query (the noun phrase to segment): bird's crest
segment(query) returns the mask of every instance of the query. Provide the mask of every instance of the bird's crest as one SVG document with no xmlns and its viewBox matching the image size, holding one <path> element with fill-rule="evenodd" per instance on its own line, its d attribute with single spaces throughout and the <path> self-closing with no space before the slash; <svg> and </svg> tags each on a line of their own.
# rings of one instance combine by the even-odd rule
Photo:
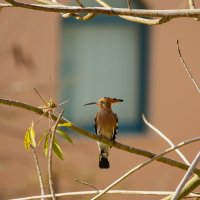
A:
<svg viewBox="0 0 200 200">
<path fill-rule="evenodd" d="M 102 97 L 104 98 L 100 98 L 97 102 L 93 102 L 85 104 L 83 106 L 96 104 L 97 105 L 105 104 L 105 103 L 109 105 L 111 105 L 113 103 L 124 102 L 122 101 L 124 100 L 115 98 L 107 97 Z"/>
<path fill-rule="evenodd" d="M 99 101 L 100 103 L 102 101 L 111 103 L 124 102 L 122 101 L 124 100 L 115 98 L 107 97 L 102 97 L 104 98 L 100 98 Z"/>
</svg>

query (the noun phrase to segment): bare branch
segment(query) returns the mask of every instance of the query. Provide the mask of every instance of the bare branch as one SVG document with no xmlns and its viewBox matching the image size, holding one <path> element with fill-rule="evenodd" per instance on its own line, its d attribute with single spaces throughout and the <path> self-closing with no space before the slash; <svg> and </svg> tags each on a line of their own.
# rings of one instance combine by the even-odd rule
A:
<svg viewBox="0 0 200 200">
<path fill-rule="evenodd" d="M 200 183 L 200 177 L 196 175 L 195 175 L 192 179 L 188 181 L 186 185 L 184 187 L 180 194 L 179 199 L 181 199 L 185 198 L 185 197 L 196 189 Z M 170 195 L 166 197 L 161 200 L 171 200 L 172 196 L 173 195 Z M 199 195 L 198 197 L 200 197 Z"/>
<path fill-rule="evenodd" d="M 59 3 L 55 0 L 49 1 L 51 0 L 34 0 L 37 2 L 41 4 L 47 5 L 51 5 L 64 6 L 64 5 Z M 67 18 L 73 15 L 69 13 L 60 13 L 62 17 Z"/>
<path fill-rule="evenodd" d="M 99 191 L 99 189 L 93 185 L 84 181 L 81 181 L 77 179 L 74 179 L 75 181 L 79 183 L 90 187 L 98 191 Z"/>
<path fill-rule="evenodd" d="M 78 20 L 83 21 L 87 21 L 93 19 L 95 17 L 96 17 L 97 14 L 93 13 L 88 13 L 88 14 L 84 16 L 80 16 L 74 17 Z M 64 17 L 64 16 L 63 15 L 63 17 Z"/>
<path fill-rule="evenodd" d="M 41 193 L 41 200 L 44 200 L 44 197 L 43 197 L 45 194 L 44 185 L 42 176 L 40 167 L 38 159 L 34 148 L 32 146 L 31 148 L 34 159 L 35 160 L 36 168 L 38 175 L 40 187 Z"/>
<path fill-rule="evenodd" d="M 189 1 L 189 5 L 190 9 L 196 9 L 196 6 L 194 0 L 187 0 Z M 195 17 L 195 20 L 200 21 L 200 17 L 199 15 L 196 19 Z"/>
<path fill-rule="evenodd" d="M 37 90 L 35 87 L 34 90 L 43 102 L 47 107 L 49 105 L 45 102 L 47 101 L 43 99 L 43 98 Z"/>
<path fill-rule="evenodd" d="M 155 25 L 164 23 L 170 20 L 168 19 L 170 18 L 166 19 L 168 18 L 154 19 L 148 19 L 139 17 L 135 17 L 129 16 L 119 15 L 120 18 L 133 22 L 142 23 L 142 24 L 151 25 Z M 110 5 L 101 0 L 96 0 L 96 2 L 100 4 L 102 6 L 108 8 L 113 8 Z M 131 10 L 130 0 L 129 2 L 129 0 L 127 1 L 128 5 L 128 8 Z"/>
<path fill-rule="evenodd" d="M 179 45 L 179 40 L 177 40 L 177 49 L 179 56 L 180 59 L 188 75 L 197 89 L 198 92 L 200 92 L 200 89 L 198 85 L 192 75 L 192 74 L 189 69 L 184 60 L 181 53 Z"/>
<path fill-rule="evenodd" d="M 163 152 L 156 155 L 152 158 L 138 165 L 130 170 L 118 179 L 111 184 L 100 193 L 90 200 L 95 200 L 100 197 L 111 189 L 122 181 L 133 173 L 137 171 L 150 163 L 154 161 L 162 156 L 167 154 L 185 145 L 185 142 L 181 142 L 181 143 L 175 146 L 173 146 L 164 151 Z"/>
<path fill-rule="evenodd" d="M 200 161 L 200 150 L 191 164 L 188 170 L 185 175 L 176 189 L 175 193 L 172 199 L 173 200 L 177 200 L 179 197 L 180 193 L 188 180 L 189 180 L 190 176 L 191 176 L 194 169 L 195 167 L 196 169 L 196 167 Z"/>
<path fill-rule="evenodd" d="M 0 3 L 0 7 L 1 9 L 4 8 L 15 7 L 13 5 L 9 3 L 10 4 L 4 3 Z"/>
<path fill-rule="evenodd" d="M 139 17 L 123 16 L 119 16 L 122 18 L 129 21 L 143 24 L 150 25 L 156 25 L 165 23 L 169 21 L 171 19 L 169 18 L 152 19 L 148 19 Z"/>
<path fill-rule="evenodd" d="M 56 3 L 57 3 L 57 0 L 50 0 L 51 2 Z"/>
<path fill-rule="evenodd" d="M 94 13 L 89 13 L 84 16 L 79 15 L 76 13 L 61 13 L 61 15 L 63 18 L 74 17 L 78 20 L 83 21 L 85 21 L 90 20 L 96 16 L 96 14 Z M 47 5 L 52 5 L 63 6 L 65 5 L 61 4 L 54 0 L 55 1 L 41 0 L 34 0 L 37 2 Z M 77 4 L 81 7 L 83 8 L 84 7 L 82 3 L 81 4 L 80 0 L 76 0 Z"/>
<path fill-rule="evenodd" d="M 81 2 L 80 0 L 76 0 L 77 4 L 81 7 L 85 7 L 84 6 Z"/>
<path fill-rule="evenodd" d="M 195 9 L 196 7 L 194 1 L 195 0 L 187 0 L 189 1 L 189 5 L 190 9 Z"/>
<path fill-rule="evenodd" d="M 114 147 L 127 152 L 137 154 L 148 158 L 152 158 L 157 155 L 156 154 L 145 150 L 129 146 L 118 142 L 114 142 L 109 140 L 105 138 L 102 138 L 79 127 L 74 124 L 71 123 L 66 119 L 62 117 L 59 122 L 60 123 L 69 123 L 69 124 L 68 128 L 71 129 L 77 133 L 85 136 L 92 139 Z M 4 99 L 0 98 L 0 104 L 2 104 L 17 107 L 34 112 L 35 113 L 40 115 L 44 114 L 44 116 L 48 118 L 49 117 L 48 113 L 44 113 L 42 109 L 23 103 L 11 100 Z M 182 163 L 166 157 L 161 157 L 156 160 L 158 161 L 183 170 L 186 170 L 190 167 L 187 165 Z M 194 173 L 200 176 L 200 169 L 195 168 Z M 52 113 L 51 112 L 51 116 L 54 121 L 56 121 L 58 117 Z M 191 143 L 191 141 L 187 140 L 188 141 L 184 141 L 185 145 Z M 199 138 L 197 138 L 192 142 L 199 141 Z"/>
<path fill-rule="evenodd" d="M 34 0 L 37 2 L 41 4 L 50 5 L 63 5 L 59 3 L 56 2 L 58 1 L 52 0 Z"/>
<path fill-rule="evenodd" d="M 131 0 L 127 0 L 127 4 L 129 9 L 131 10 L 132 9 L 131 4 Z"/>
<path fill-rule="evenodd" d="M 154 126 L 149 122 L 147 120 L 145 116 L 144 115 L 143 113 L 142 115 L 143 121 L 144 121 L 147 126 L 148 126 L 153 130 L 161 137 L 172 147 L 173 147 L 175 146 L 171 140 L 163 133 Z M 187 159 L 182 153 L 179 149 L 174 150 L 177 152 L 177 153 L 187 165 L 190 165 L 190 163 Z"/>
<path fill-rule="evenodd" d="M 49 150 L 48 153 L 48 171 L 49 181 L 49 185 L 52 197 L 53 200 L 56 200 L 56 198 L 55 194 L 53 181 L 52 168 L 52 152 L 53 144 L 55 137 L 56 130 L 59 122 L 62 117 L 64 111 L 61 111 L 61 112 L 58 117 L 53 127 L 52 128 L 52 132 L 50 136 Z"/>
<path fill-rule="evenodd" d="M 89 14 L 87 13 L 101 14 L 117 16 L 130 16 L 134 17 L 163 18 L 158 22 L 159 21 L 150 24 L 164 23 L 170 20 L 171 19 L 181 17 L 187 17 L 196 18 L 200 17 L 200 9 L 185 9 L 163 10 L 157 10 L 137 9 L 119 8 L 97 7 L 85 7 L 75 6 L 55 5 L 51 4 L 51 5 L 23 3 L 18 1 L 12 0 L 5 0 L 9 3 L 16 7 L 18 7 L 35 10 L 42 11 L 51 12 L 66 13 L 75 14 L 80 13 L 85 14 L 83 13 Z M 4 6 L 0 3 L 0 7 Z M 96 0 L 100 2 L 102 0 Z"/>
<path fill-rule="evenodd" d="M 175 192 L 169 191 L 141 191 L 123 190 L 111 190 L 107 192 L 109 193 L 107 194 L 115 194 L 132 195 L 150 196 L 162 196 L 171 195 Z M 102 190 L 98 191 L 82 191 L 74 192 L 58 193 L 57 192 L 56 197 L 71 196 L 80 196 L 89 195 L 98 194 L 98 192 L 102 192 Z M 26 197 L 11 199 L 9 200 L 31 200 L 38 199 L 43 197 L 44 198 L 50 198 L 51 196 L 51 194 L 46 194 L 48 195 L 40 196 L 34 196 Z M 197 194 L 191 193 L 186 197 L 199 197 L 199 195 Z"/>
</svg>

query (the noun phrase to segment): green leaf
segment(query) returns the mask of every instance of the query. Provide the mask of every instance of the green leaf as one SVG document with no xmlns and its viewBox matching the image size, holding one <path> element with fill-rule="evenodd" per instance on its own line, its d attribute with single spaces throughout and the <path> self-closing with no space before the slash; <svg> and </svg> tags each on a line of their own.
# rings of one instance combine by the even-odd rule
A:
<svg viewBox="0 0 200 200">
<path fill-rule="evenodd" d="M 35 132 L 33 128 L 33 126 L 29 127 L 25 134 L 24 141 L 24 145 L 26 150 L 28 151 L 30 150 L 30 146 L 34 147 L 35 149 L 36 145 L 35 136 Z"/>
<path fill-rule="evenodd" d="M 35 136 L 35 132 L 32 126 L 31 128 L 30 126 L 29 131 L 30 145 L 31 145 L 35 148 L 37 145 L 36 146 Z"/>
<path fill-rule="evenodd" d="M 63 158 L 63 154 L 60 146 L 56 140 L 54 139 L 53 143 L 53 147 L 52 145 L 54 153 L 58 156 L 57 157 L 63 160 L 65 160 Z"/>
<path fill-rule="evenodd" d="M 42 141 L 44 137 L 47 133 L 48 132 L 46 132 L 42 133 L 42 135 L 40 137 L 39 142 L 38 140 L 38 144 L 39 146 Z"/>
<path fill-rule="evenodd" d="M 44 153 L 46 157 L 48 156 L 49 142 L 49 132 L 46 136 L 44 144 Z"/>
<path fill-rule="evenodd" d="M 27 130 L 25 134 L 24 141 L 24 146 L 27 151 L 31 150 L 30 149 L 30 141 L 28 135 L 29 135 L 28 130 Z"/>
<path fill-rule="evenodd" d="M 59 124 L 58 123 L 58 127 L 71 127 L 73 124 L 70 122 L 65 122 L 67 123 Z"/>
<path fill-rule="evenodd" d="M 56 132 L 70 143 L 73 144 L 73 142 L 70 136 L 65 132 L 58 129 L 57 128 Z"/>
</svg>

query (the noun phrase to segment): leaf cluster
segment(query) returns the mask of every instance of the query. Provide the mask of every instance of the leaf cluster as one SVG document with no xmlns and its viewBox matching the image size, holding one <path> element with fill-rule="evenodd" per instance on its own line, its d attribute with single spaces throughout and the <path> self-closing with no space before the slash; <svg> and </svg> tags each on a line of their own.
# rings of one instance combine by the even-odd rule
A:
<svg viewBox="0 0 200 200">
<path fill-rule="evenodd" d="M 36 136 L 33 123 L 32 124 L 28 129 L 25 134 L 24 139 L 24 146 L 27 151 L 30 151 L 30 148 L 35 148 L 40 145 L 41 142 L 44 141 L 43 149 L 46 157 L 48 156 L 49 148 L 50 136 L 51 138 L 52 131 L 51 129 L 47 131 L 45 131 L 41 134 L 38 142 L 36 142 Z M 63 160 L 63 154 L 62 149 L 57 138 L 55 137 L 53 140 L 53 151 L 58 158 L 62 160 Z M 66 140 L 68 142 L 71 144 L 73 144 L 73 142 L 71 138 L 68 133 L 60 128 L 56 128 L 56 133 Z M 63 123 L 65 124 L 59 124 L 58 127 L 67 127 L 70 125 L 67 123 Z"/>
</svg>

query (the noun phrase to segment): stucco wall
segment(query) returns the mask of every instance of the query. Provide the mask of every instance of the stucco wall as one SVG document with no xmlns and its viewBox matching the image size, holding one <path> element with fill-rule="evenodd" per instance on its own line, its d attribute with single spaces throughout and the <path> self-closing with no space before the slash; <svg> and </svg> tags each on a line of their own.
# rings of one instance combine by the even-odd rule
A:
<svg viewBox="0 0 200 200">
<path fill-rule="evenodd" d="M 200 128 L 199 118 L 200 110 L 198 93 L 182 66 L 177 53 L 176 40 L 179 39 L 182 52 L 185 59 L 197 81 L 199 80 L 199 67 L 200 59 L 199 55 L 200 43 L 199 37 L 200 33 L 199 22 L 189 19 L 177 19 L 166 24 L 151 27 L 150 51 L 149 112 L 148 118 L 153 124 L 167 135 L 175 144 L 189 138 L 196 137 Z M 43 104 L 33 91 L 34 87 L 38 89 L 43 97 L 49 97 L 49 76 L 52 75 L 53 95 L 56 99 L 56 89 L 59 77 L 57 76 L 59 52 L 59 15 L 51 13 L 44 13 L 18 9 L 4 9 L 0 16 L 0 38 L 1 42 L 0 53 L 1 64 L 0 93 L 1 97 L 22 101 L 37 106 Z M 14 197 L 39 194 L 39 187 L 32 155 L 24 150 L 23 143 L 24 134 L 32 119 L 37 120 L 39 117 L 31 113 L 14 108 L 9 108 L 0 104 L 0 177 L 0 198 L 4 199 Z M 113 148 L 110 154 L 111 169 L 102 171 L 98 167 L 98 150 L 95 142 L 83 137 L 77 137 L 75 133 L 73 146 L 62 141 L 64 156 L 64 161 L 59 161 L 55 157 L 56 190 L 59 192 L 85 190 L 91 189 L 74 181 L 75 178 L 91 183 L 101 190 L 128 170 L 146 159 L 139 156 L 120 151 Z M 183 171 L 155 162 L 131 176 L 117 187 L 122 189 L 141 190 L 173 190 L 183 176 Z M 153 132 L 148 131 L 146 136 L 140 137 L 130 135 L 124 136 L 119 134 L 117 140 L 123 143 L 155 152 L 160 152 L 169 146 Z M 15 44 L 19 44 L 27 55 L 31 56 L 34 62 L 34 69 L 30 70 L 23 66 L 17 66 L 14 62 L 10 49 Z M 174 8 L 178 6 L 182 8 L 188 6 L 176 0 L 172 5 L 165 3 L 159 5 L 152 0 L 147 4 L 152 8 Z M 191 162 L 199 149 L 199 145 L 193 144 L 182 149 L 184 153 Z M 45 176 L 47 167 L 42 151 L 39 157 Z M 37 130 L 38 132 L 48 126 L 48 122 L 42 121 Z M 180 160 L 174 152 L 170 157 Z M 122 199 L 122 195 L 113 197 L 113 199 Z M 130 196 L 123 196 L 123 199 L 130 199 Z M 145 199 L 145 197 L 138 197 L 138 199 Z M 73 199 L 71 197 L 62 199 Z"/>
</svg>

